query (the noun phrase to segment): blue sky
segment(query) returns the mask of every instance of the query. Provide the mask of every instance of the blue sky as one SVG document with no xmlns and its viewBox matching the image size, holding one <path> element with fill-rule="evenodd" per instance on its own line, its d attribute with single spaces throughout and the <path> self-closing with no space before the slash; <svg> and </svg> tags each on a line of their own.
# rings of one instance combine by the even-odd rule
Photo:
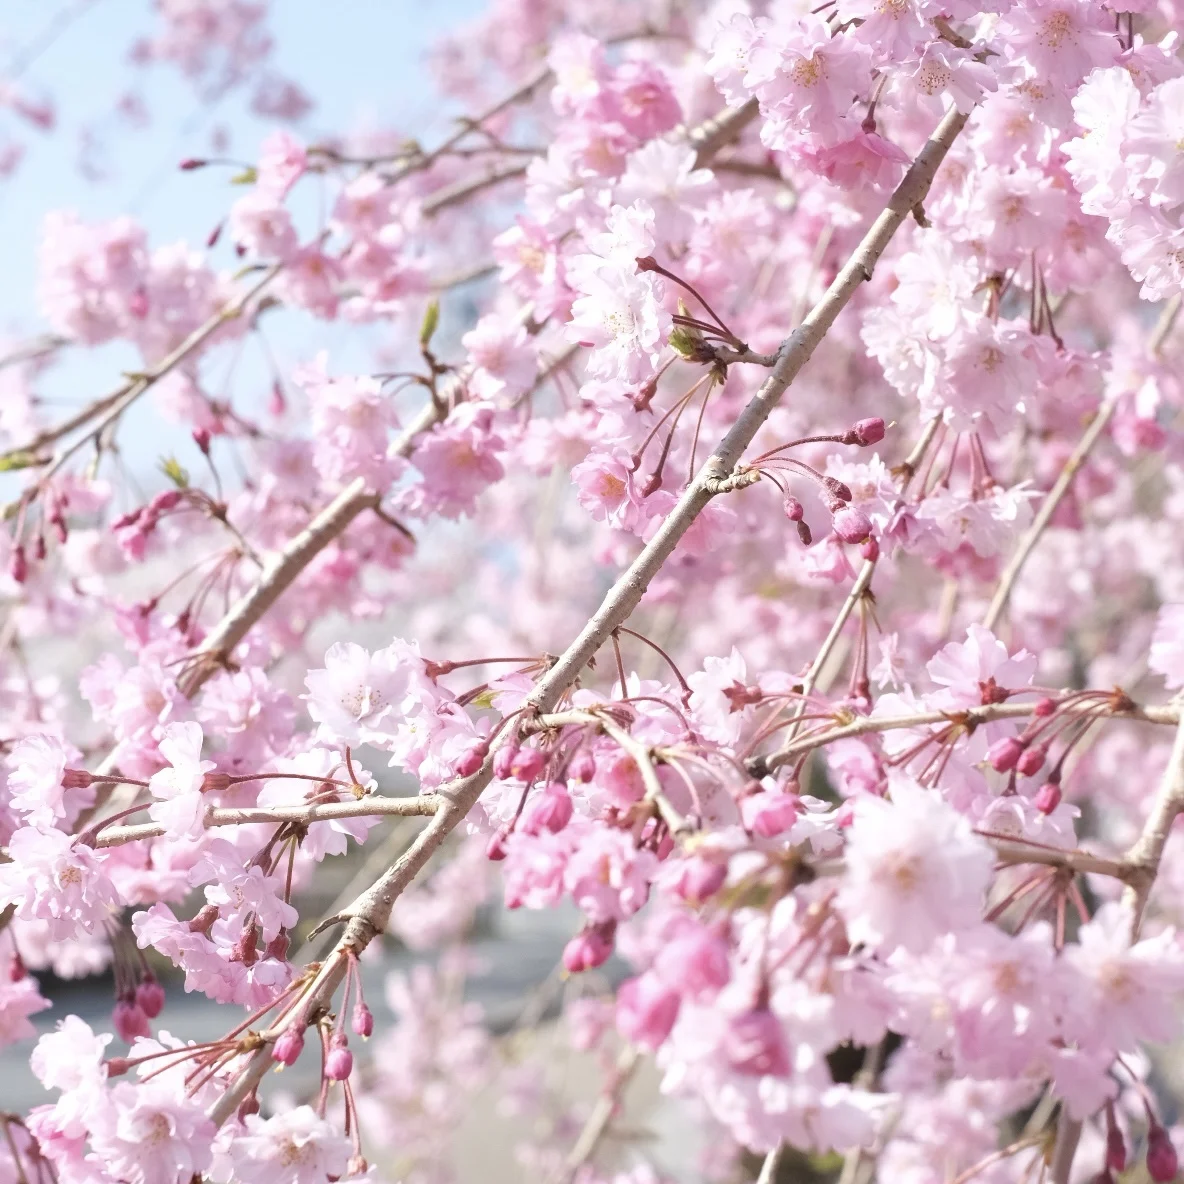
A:
<svg viewBox="0 0 1184 1184">
<path fill-rule="evenodd" d="M 59 127 L 50 135 L 41 135 L 6 113 L 1 118 L 29 148 L 17 175 L 0 185 L 0 330 L 35 330 L 39 323 L 31 303 L 39 227 L 46 208 L 74 208 L 88 219 L 131 213 L 147 225 L 152 243 L 200 240 L 228 205 L 225 170 L 180 174 L 176 162 L 208 151 L 212 129 L 222 123 L 232 135 L 232 154 L 251 158 L 269 126 L 247 112 L 246 94 L 237 90 L 212 109 L 174 68 L 157 65 L 146 70 L 129 64 L 125 54 L 136 38 L 155 26 L 150 0 L 7 0 L 0 11 L 0 80 L 12 62 L 60 30 L 20 78 L 34 94 L 51 93 L 58 107 Z M 321 132 L 390 126 L 431 141 L 446 128 L 447 114 L 435 98 L 423 54 L 441 34 L 481 11 L 482 0 L 340 0 L 273 0 L 269 22 L 277 45 L 272 60 L 279 72 L 300 82 L 317 103 L 301 131 L 313 140 Z M 97 185 L 82 176 L 77 167 L 81 131 L 90 124 L 104 132 L 112 178 Z M 152 116 L 149 128 L 128 132 L 110 115 L 120 95 L 133 88 L 141 91 Z"/>
<path fill-rule="evenodd" d="M 274 127 L 249 113 L 249 89 L 239 89 L 212 106 L 171 64 L 140 68 L 127 61 L 130 45 L 157 26 L 150 0 L 7 0 L 0 8 L 0 79 L 40 47 L 19 78 L 33 96 L 52 95 L 59 123 L 52 134 L 42 134 L 0 109 L 0 125 L 27 145 L 27 156 L 14 176 L 0 183 L 0 338 L 24 338 L 46 330 L 35 303 L 37 249 L 43 216 L 48 209 L 74 209 L 87 221 L 129 214 L 144 224 L 153 246 L 183 239 L 199 247 L 239 192 L 228 187 L 231 170 L 220 168 L 181 173 L 176 165 L 186 157 L 208 155 L 214 128 L 221 124 L 230 135 L 230 156 L 253 161 L 262 138 Z M 326 134 L 379 128 L 417 137 L 430 146 L 448 133 L 455 108 L 439 103 L 425 56 L 440 36 L 482 12 L 484 0 L 272 0 L 269 24 L 275 43 L 271 64 L 278 73 L 300 82 L 316 104 L 296 133 L 311 143 Z M 369 348 L 386 330 L 319 324 L 310 338 L 308 317 L 269 318 L 267 333 L 283 368 L 307 359 L 315 348 L 328 348 L 334 369 L 368 370 Z M 119 385 L 122 370 L 136 367 L 139 358 L 129 346 L 118 344 L 97 349 L 68 351 L 37 385 L 47 403 L 76 406 Z M 188 433 L 176 425 L 162 424 L 147 402 L 130 413 L 121 436 L 134 470 L 147 475 L 162 453 L 176 451 L 190 464 Z M 110 176 L 97 184 L 79 172 L 79 144 L 87 127 L 99 129 L 107 149 L 102 158 Z M 247 406 L 265 396 L 270 380 L 262 359 L 247 356 L 236 372 Z M 146 128 L 127 129 L 114 114 L 118 99 L 131 89 L 141 94 L 152 119 Z M 234 258 L 220 247 L 215 266 L 230 266 Z"/>
</svg>

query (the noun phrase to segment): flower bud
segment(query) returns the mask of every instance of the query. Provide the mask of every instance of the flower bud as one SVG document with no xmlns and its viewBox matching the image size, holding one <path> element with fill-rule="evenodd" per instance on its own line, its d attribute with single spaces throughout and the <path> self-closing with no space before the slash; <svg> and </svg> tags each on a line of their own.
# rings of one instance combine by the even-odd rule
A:
<svg viewBox="0 0 1184 1184">
<path fill-rule="evenodd" d="M 281 962 L 286 960 L 290 946 L 290 937 L 285 931 L 281 930 L 265 945 L 264 956 Z"/>
<path fill-rule="evenodd" d="M 109 1079 L 121 1076 L 127 1073 L 131 1066 L 131 1060 L 128 1058 L 116 1056 L 107 1059 L 105 1063 L 106 1077 Z"/>
<path fill-rule="evenodd" d="M 293 1026 L 284 1030 L 277 1039 L 272 1050 L 272 1058 L 281 1065 L 292 1066 L 300 1056 L 304 1046 L 304 1038 L 303 1033 L 299 1026 Z"/>
<path fill-rule="evenodd" d="M 725 1052 L 732 1067 L 736 1072 L 751 1076 L 788 1076 L 790 1068 L 789 1056 L 781 1023 L 767 1007 L 757 1007 L 732 1018 L 729 1022 L 724 1042 Z"/>
<path fill-rule="evenodd" d="M 594 926 L 584 930 L 569 941 L 563 950 L 562 959 L 565 969 L 571 973 L 577 973 L 598 967 L 606 961 L 613 952 L 615 932 L 615 924 L 611 923 L 607 925 Z"/>
<path fill-rule="evenodd" d="M 193 430 L 192 435 L 195 444 L 204 455 L 208 456 L 210 451 L 211 435 L 207 428 L 199 426 Z"/>
<path fill-rule="evenodd" d="M 586 749 L 581 749 L 572 758 L 567 767 L 567 773 L 570 778 L 583 784 L 591 783 L 596 773 L 596 762 L 592 754 Z"/>
<path fill-rule="evenodd" d="M 137 985 L 135 996 L 135 1002 L 149 1019 L 156 1018 L 163 1009 L 165 1001 L 165 994 L 164 990 L 154 976 L 150 974 Z"/>
<path fill-rule="evenodd" d="M 509 779 L 512 775 L 512 766 L 519 749 L 514 740 L 500 746 L 494 756 L 493 766 L 494 777 L 500 780 Z"/>
<path fill-rule="evenodd" d="M 668 1037 L 680 1010 L 681 999 L 675 991 L 666 986 L 651 972 L 622 983 L 617 995 L 616 1016 L 618 1029 L 630 1042 L 652 1051 L 657 1049 Z"/>
<path fill-rule="evenodd" d="M 457 759 L 454 765 L 454 773 L 460 777 L 467 777 L 473 775 L 480 769 L 483 762 L 488 753 L 488 745 L 484 742 L 479 742 L 471 747 Z"/>
<path fill-rule="evenodd" d="M 1115 1118 L 1113 1104 L 1109 1102 L 1106 1107 L 1106 1170 L 1113 1172 L 1122 1172 L 1126 1165 L 1126 1152 L 1124 1138 L 1121 1130 L 1118 1126 Z"/>
<path fill-rule="evenodd" d="M 1056 810 L 1062 799 L 1062 792 L 1059 784 L 1049 780 L 1039 788 L 1033 800 L 1035 806 L 1043 814 L 1050 814 Z"/>
<path fill-rule="evenodd" d="M 882 440 L 885 434 L 885 421 L 881 418 L 875 417 L 858 421 L 854 426 L 853 430 L 855 437 L 855 442 L 860 446 L 869 446 Z"/>
<path fill-rule="evenodd" d="M 1057 706 L 1056 701 L 1048 697 L 1043 697 L 1034 704 L 1033 711 L 1034 716 L 1042 718 L 1046 718 L 1051 716 L 1055 713 Z"/>
<path fill-rule="evenodd" d="M 9 573 L 14 582 L 22 584 L 27 580 L 29 571 L 27 559 L 23 545 L 18 544 L 13 547 L 10 559 Z"/>
<path fill-rule="evenodd" d="M 506 853 L 505 841 L 511 831 L 508 825 L 500 828 L 490 839 L 486 848 L 487 858 L 491 861 L 500 862 L 506 858 Z"/>
<path fill-rule="evenodd" d="M 809 547 L 812 542 L 812 534 L 807 524 L 803 521 L 796 523 L 800 542 L 804 546 Z"/>
<path fill-rule="evenodd" d="M 511 764 L 511 773 L 514 778 L 525 783 L 534 782 L 542 772 L 546 762 L 544 754 L 536 748 L 530 747 L 522 747 L 515 755 Z"/>
<path fill-rule="evenodd" d="M 207 903 L 188 923 L 189 932 L 198 932 L 208 936 L 210 930 L 214 923 L 218 920 L 220 913 L 218 906 Z"/>
<path fill-rule="evenodd" d="M 174 489 L 166 489 L 154 496 L 148 507 L 148 512 L 154 516 L 173 509 L 182 501 L 182 494 L 180 490 Z"/>
<path fill-rule="evenodd" d="M 842 541 L 852 544 L 863 543 L 871 536 L 872 524 L 862 510 L 851 506 L 846 506 L 833 513 L 832 528 Z"/>
<path fill-rule="evenodd" d="M 1175 1179 L 1179 1169 L 1177 1153 L 1166 1129 L 1157 1120 L 1153 1120 L 1148 1133 L 1147 1158 L 1147 1167 L 1148 1173 L 1155 1184 L 1167 1184 Z"/>
<path fill-rule="evenodd" d="M 121 1039 L 130 1044 L 138 1037 L 148 1037 L 151 1033 L 148 1017 L 132 998 L 121 998 L 116 1004 L 112 1014 L 112 1024 Z"/>
<path fill-rule="evenodd" d="M 63 770 L 61 787 L 65 789 L 88 789 L 95 779 L 88 770 L 68 768 Z"/>
<path fill-rule="evenodd" d="M 1007 737 L 997 741 L 990 746 L 987 753 L 987 762 L 998 772 L 1008 772 L 1015 768 L 1020 756 L 1025 752 L 1025 745 L 1017 737 Z"/>
<path fill-rule="evenodd" d="M 804 516 L 804 508 L 801 502 L 796 498 L 786 493 L 783 503 L 783 507 L 787 518 L 793 522 L 800 522 Z"/>
<path fill-rule="evenodd" d="M 373 1015 L 367 1005 L 359 999 L 355 1004 L 352 1012 L 351 1021 L 352 1030 L 360 1037 L 369 1038 L 373 1031 L 374 1025 Z"/>
<path fill-rule="evenodd" d="M 347 1079 L 352 1072 L 353 1064 L 353 1056 L 347 1045 L 344 1034 L 339 1034 L 333 1038 L 333 1043 L 325 1060 L 324 1075 L 329 1080 L 341 1081 Z"/>
<path fill-rule="evenodd" d="M 208 162 L 203 159 L 190 157 L 182 160 L 179 164 L 179 169 L 183 171 L 192 171 L 206 167 Z"/>
<path fill-rule="evenodd" d="M 793 794 L 766 791 L 743 798 L 741 802 L 741 814 L 745 827 L 756 836 L 770 838 L 784 833 L 792 828 L 800 811 L 800 800 Z"/>
<path fill-rule="evenodd" d="M 1028 748 L 1021 754 L 1016 763 L 1016 771 L 1023 776 L 1034 776 L 1044 765 L 1047 755 L 1047 746 L 1038 744 Z"/>
<path fill-rule="evenodd" d="M 23 960 L 18 953 L 14 953 L 9 963 L 8 978 L 10 982 L 17 982 L 22 980 L 27 974 L 27 970 Z"/>
<path fill-rule="evenodd" d="M 880 553 L 880 548 L 878 542 L 874 536 L 870 536 L 861 544 L 860 551 L 861 557 L 870 562 L 875 562 L 879 559 Z"/>
<path fill-rule="evenodd" d="M 713 896 L 723 885 L 727 876 L 727 863 L 709 860 L 700 856 L 692 856 L 681 863 L 678 869 L 677 877 L 671 885 L 673 892 L 692 905 L 699 905 Z"/>
<path fill-rule="evenodd" d="M 543 786 L 541 793 L 533 796 L 528 802 L 522 816 L 521 827 L 524 832 L 531 835 L 541 834 L 544 830 L 553 833 L 563 830 L 571 820 L 573 812 L 572 800 L 566 789 L 558 782 L 550 782 Z"/>
<path fill-rule="evenodd" d="M 852 499 L 852 493 L 849 487 L 844 483 L 834 478 L 823 476 L 822 483 L 825 489 L 834 497 L 843 502 L 850 502 Z"/>
</svg>

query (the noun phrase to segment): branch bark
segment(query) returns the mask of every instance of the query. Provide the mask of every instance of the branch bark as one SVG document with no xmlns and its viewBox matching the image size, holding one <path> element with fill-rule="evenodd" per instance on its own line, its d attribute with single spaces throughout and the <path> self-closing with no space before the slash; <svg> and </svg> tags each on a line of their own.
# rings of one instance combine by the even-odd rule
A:
<svg viewBox="0 0 1184 1184">
<path fill-rule="evenodd" d="M 615 627 L 625 622 L 641 599 L 649 583 L 712 498 L 711 485 L 731 475 L 743 453 L 857 289 L 872 276 L 875 265 L 901 224 L 926 197 L 937 170 L 969 117 L 953 109 L 945 115 L 880 214 L 817 305 L 779 348 L 776 365 L 654 536 L 606 596 L 601 606 L 527 699 L 527 706 L 542 714 L 553 710 Z M 344 911 L 345 932 L 321 968 L 306 996 L 309 1008 L 325 1007 L 344 977 L 348 952 L 358 952 L 386 928 L 395 901 L 474 805 L 492 778 L 492 752 L 477 772 L 439 788 L 440 807 L 412 845 L 386 873 Z M 265 1044 L 253 1053 L 243 1074 L 209 1113 L 217 1124 L 229 1117 L 262 1077 L 270 1063 L 270 1044 L 293 1018 L 263 1034 Z"/>
</svg>

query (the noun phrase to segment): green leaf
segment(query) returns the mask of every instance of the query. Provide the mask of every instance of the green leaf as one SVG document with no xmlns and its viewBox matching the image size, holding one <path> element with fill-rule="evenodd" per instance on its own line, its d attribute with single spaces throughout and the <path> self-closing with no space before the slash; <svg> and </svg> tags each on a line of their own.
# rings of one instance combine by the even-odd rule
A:
<svg viewBox="0 0 1184 1184">
<path fill-rule="evenodd" d="M 419 335 L 419 341 L 421 348 L 427 348 L 438 326 L 440 309 L 438 300 L 432 300 L 426 308 Z"/>
<path fill-rule="evenodd" d="M 478 708 L 485 709 L 493 708 L 492 701 L 496 693 L 492 688 L 479 694 L 471 701 L 472 705 Z"/>
<path fill-rule="evenodd" d="M 243 185 L 254 184 L 257 180 L 257 171 L 253 166 L 248 168 L 237 174 L 232 177 L 230 183 L 236 185 Z"/>
<path fill-rule="evenodd" d="M 187 472 L 174 457 L 162 458 L 160 465 L 161 471 L 180 489 L 186 489 L 189 485 L 189 477 Z"/>
</svg>

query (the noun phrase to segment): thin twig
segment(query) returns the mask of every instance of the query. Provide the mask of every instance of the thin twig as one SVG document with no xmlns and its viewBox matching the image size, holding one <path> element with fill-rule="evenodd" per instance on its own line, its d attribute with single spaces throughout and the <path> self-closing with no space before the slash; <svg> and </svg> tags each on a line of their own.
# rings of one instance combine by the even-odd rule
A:
<svg viewBox="0 0 1184 1184">
<path fill-rule="evenodd" d="M 1116 399 L 1108 399 L 1099 409 L 1043 501 L 1032 523 L 1021 539 L 1016 551 L 1005 568 L 983 621 L 985 628 L 993 629 L 1006 606 L 1020 573 L 1082 466 L 1106 429 L 1117 408 Z M 1178 293 L 1166 305 L 1148 343 L 1149 353 L 1157 354 L 1169 334 L 1181 307 L 1181 297 Z"/>
</svg>

